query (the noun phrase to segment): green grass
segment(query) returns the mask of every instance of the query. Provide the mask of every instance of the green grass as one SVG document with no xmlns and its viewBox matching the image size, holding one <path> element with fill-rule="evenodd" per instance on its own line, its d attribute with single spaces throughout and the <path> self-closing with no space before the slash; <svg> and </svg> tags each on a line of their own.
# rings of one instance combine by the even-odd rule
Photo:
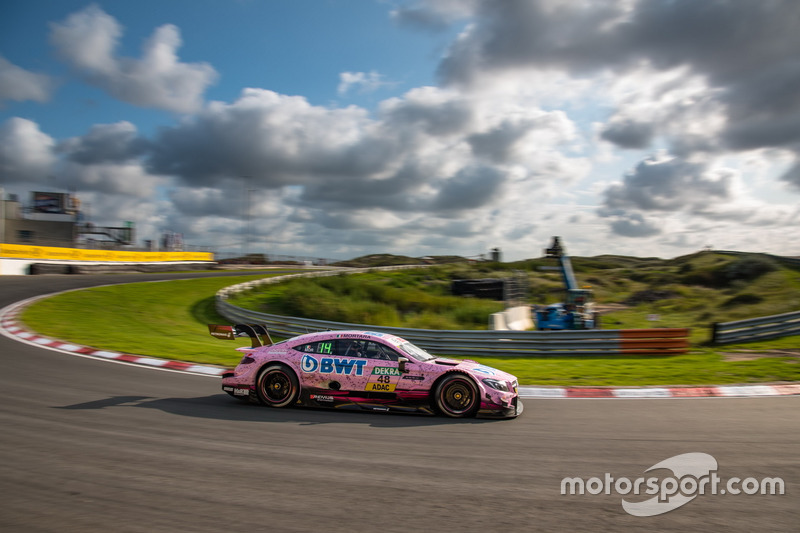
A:
<svg viewBox="0 0 800 533">
<path fill-rule="evenodd" d="M 451 268 L 431 268 L 408 271 L 372 273 L 351 275 L 343 274 L 329 277 L 296 279 L 278 284 L 261 286 L 233 297 L 228 301 L 237 306 L 267 313 L 349 323 L 425 329 L 487 329 L 489 314 L 504 310 L 503 302 L 450 296 L 451 277 L 453 273 Z"/>
<path fill-rule="evenodd" d="M 664 357 L 632 357 L 624 356 L 604 358 L 549 358 L 527 359 L 507 357 L 479 357 L 474 359 L 482 363 L 508 372 L 517 376 L 520 383 L 550 386 L 636 386 L 663 385 L 702 385 L 760 383 L 786 381 L 800 381 L 800 357 L 766 357 L 750 361 L 725 361 L 716 349 L 694 351 L 687 355 Z"/>
<path fill-rule="evenodd" d="M 40 334 L 80 344 L 128 353 L 210 364 L 229 365 L 237 363 L 242 356 L 233 350 L 237 346 L 246 345 L 248 340 L 220 341 L 210 336 L 206 327 L 209 323 L 229 323 L 217 314 L 214 307 L 214 294 L 223 287 L 266 277 L 262 274 L 237 277 L 221 277 L 174 281 L 115 285 L 69 292 L 46 299 L 29 306 L 20 317 L 24 323 Z"/>
<path fill-rule="evenodd" d="M 797 348 L 798 336 L 735 346 L 713 347 L 702 346 L 708 337 L 707 323 L 722 316 L 726 320 L 799 310 L 800 275 L 791 269 L 777 269 L 746 281 L 721 279 L 729 286 L 682 285 L 680 276 L 705 272 L 706 280 L 713 280 L 735 259 L 708 254 L 683 263 L 629 258 L 593 258 L 591 269 L 582 264 L 580 278 L 591 278 L 601 301 L 621 301 L 645 289 L 670 288 L 678 297 L 640 304 L 604 317 L 604 327 L 693 326 L 694 349 L 687 355 L 667 357 L 542 358 L 478 357 L 478 361 L 515 374 L 523 384 L 570 386 L 691 385 L 800 381 L 800 357 L 764 357 L 750 361 L 724 361 L 723 352 Z M 223 287 L 266 276 L 257 275 L 110 286 L 70 292 L 35 303 L 24 311 L 20 320 L 39 333 L 72 342 L 134 354 L 228 366 L 237 363 L 241 355 L 232 348 L 248 344 L 247 338 L 233 342 L 216 340 L 207 334 L 206 323 L 228 323 L 214 311 L 214 293 Z M 404 314 L 420 323 L 408 327 L 426 327 L 432 322 L 454 320 L 459 313 L 475 313 L 485 319 L 489 311 L 477 311 L 464 304 L 448 319 L 443 312 L 447 304 L 438 299 L 452 277 L 498 277 L 498 265 L 482 265 L 472 270 L 461 266 L 348 277 L 332 276 L 324 284 L 270 285 L 272 293 L 253 291 L 240 299 L 264 310 L 277 313 L 273 305 L 294 298 L 288 305 L 329 306 L 331 313 L 348 306 L 348 298 L 366 294 L 375 299 L 381 295 L 415 294 L 420 300 L 398 298 L 398 308 L 375 307 L 376 312 L 354 322 L 372 323 L 382 312 L 390 321 Z M 538 272 L 529 264 L 529 277 L 543 286 L 559 287 L 552 274 Z M 724 304 L 742 294 L 756 294 L 760 298 L 740 297 L 732 304 Z M 647 320 L 650 314 L 660 314 L 661 320 L 655 324 Z M 337 284 L 348 289 L 338 294 L 330 289 Z M 413 307 L 423 301 L 434 308 Z M 354 305 L 355 313 L 364 311 L 363 306 Z M 413 291 L 422 286 L 424 295 Z M 660 284 L 671 277 L 671 284 Z"/>
</svg>

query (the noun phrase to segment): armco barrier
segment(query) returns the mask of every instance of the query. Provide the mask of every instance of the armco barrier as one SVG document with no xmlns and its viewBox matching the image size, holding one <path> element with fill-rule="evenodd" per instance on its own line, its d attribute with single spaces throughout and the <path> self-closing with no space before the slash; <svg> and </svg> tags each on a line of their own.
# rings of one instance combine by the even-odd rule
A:
<svg viewBox="0 0 800 533">
<path fill-rule="evenodd" d="M 276 283 L 290 278 L 338 275 L 340 272 L 315 272 L 268 278 L 224 288 L 216 294 L 216 308 L 218 313 L 233 323 L 265 323 L 271 332 L 279 336 L 291 336 L 315 331 L 351 329 L 369 330 L 400 336 L 434 353 L 471 356 L 488 355 L 517 356 L 603 356 L 626 355 L 674 355 L 687 353 L 689 329 L 675 328 L 632 330 L 533 331 L 507 331 L 427 330 L 376 326 L 336 322 L 268 314 L 240 308 L 229 303 L 227 299 L 230 295 L 253 288 L 261 284 Z M 347 272 L 352 273 L 386 269 L 354 269 Z"/>
<path fill-rule="evenodd" d="M 651 328 L 646 329 L 620 330 L 620 349 L 623 354 L 644 354 L 648 355 L 654 353 L 666 355 L 671 354 L 683 354 L 687 352 L 689 347 L 689 328 Z"/>
<path fill-rule="evenodd" d="M 800 311 L 794 312 L 716 324 L 712 325 L 712 344 L 721 344 L 744 343 L 748 342 L 766 340 L 788 336 L 800 335 Z"/>
</svg>

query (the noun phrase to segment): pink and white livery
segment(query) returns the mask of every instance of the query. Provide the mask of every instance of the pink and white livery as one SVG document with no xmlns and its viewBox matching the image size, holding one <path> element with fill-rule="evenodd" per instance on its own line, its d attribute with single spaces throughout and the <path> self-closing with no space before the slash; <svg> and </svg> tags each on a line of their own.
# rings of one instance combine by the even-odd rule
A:
<svg viewBox="0 0 800 533">
<path fill-rule="evenodd" d="M 263 339 L 270 337 L 264 326 L 239 324 L 234 326 L 209 325 L 209 331 L 214 337 L 228 339 L 246 335 L 253 340 L 251 348 L 236 348 L 245 354 L 234 370 L 223 374 L 222 389 L 236 398 L 273 407 L 306 406 L 358 410 L 437 414 L 453 417 L 468 417 L 511 418 L 519 415 L 523 408 L 518 396 L 518 383 L 515 376 L 473 361 L 439 358 L 397 336 L 367 331 L 332 331 L 304 334 L 278 343 L 265 345 Z"/>
</svg>

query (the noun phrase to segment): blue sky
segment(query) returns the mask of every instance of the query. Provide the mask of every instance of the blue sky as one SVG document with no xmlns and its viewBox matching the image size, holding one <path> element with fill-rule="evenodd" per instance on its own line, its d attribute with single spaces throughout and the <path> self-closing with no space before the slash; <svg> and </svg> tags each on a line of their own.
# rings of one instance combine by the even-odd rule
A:
<svg viewBox="0 0 800 533">
<path fill-rule="evenodd" d="M 180 29 L 182 44 L 178 51 L 182 62 L 206 62 L 213 66 L 220 76 L 204 93 L 207 100 L 233 101 L 244 87 L 263 87 L 286 95 L 301 95 L 314 105 L 329 106 L 363 105 L 371 108 L 384 97 L 435 82 L 435 67 L 447 39 L 446 35 L 409 31 L 394 23 L 388 13 L 391 4 L 380 2 L 337 0 L 264 1 L 184 0 L 130 2 L 122 0 L 94 3 L 83 0 L 12 1 L 2 8 L 0 48 L 4 57 L 16 65 L 27 65 L 30 70 L 52 74 L 58 81 L 57 101 L 47 106 L 32 102 L 18 102 L 12 110 L 6 102 L 2 117 L 21 116 L 33 118 L 52 134 L 60 137 L 82 135 L 92 124 L 134 119 L 139 128 L 150 132 L 161 123 L 169 123 L 174 118 L 161 110 L 148 110 L 121 102 L 103 91 L 72 79 L 68 67 L 57 58 L 55 48 L 49 41 L 51 23 L 61 21 L 91 5 L 99 6 L 124 26 L 117 48 L 119 56 L 140 57 L 142 44 L 159 25 L 174 24 Z M 392 72 L 392 76 L 381 74 L 387 84 L 377 91 L 353 90 L 344 95 L 338 93 L 341 72 Z"/>
<path fill-rule="evenodd" d="M 140 239 L 156 238 L 164 231 L 182 232 L 187 243 L 241 251 L 245 206 L 250 205 L 249 250 L 275 254 L 346 258 L 372 253 L 475 256 L 499 246 L 507 259 L 537 257 L 552 235 L 560 235 L 575 255 L 620 254 L 673 257 L 707 247 L 800 255 L 800 126 L 800 40 L 796 31 L 800 9 L 795 1 L 727 2 L 596 0 L 577 3 L 554 0 L 323 0 L 11 1 L 0 6 L 0 188 L 25 198 L 33 190 L 75 190 L 99 225 L 135 221 Z"/>
</svg>

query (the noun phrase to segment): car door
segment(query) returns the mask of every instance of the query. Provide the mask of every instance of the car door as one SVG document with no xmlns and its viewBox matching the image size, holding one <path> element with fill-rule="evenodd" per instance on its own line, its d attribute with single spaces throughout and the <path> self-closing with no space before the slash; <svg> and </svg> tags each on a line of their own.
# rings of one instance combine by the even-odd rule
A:
<svg viewBox="0 0 800 533">
<path fill-rule="evenodd" d="M 366 397 L 393 397 L 401 377 L 398 360 L 400 355 L 397 351 L 382 343 L 369 339 L 340 339 L 338 345 L 341 356 L 347 366 L 351 364 L 359 370 L 351 373 L 342 383 L 351 394 L 368 393 Z"/>
</svg>

